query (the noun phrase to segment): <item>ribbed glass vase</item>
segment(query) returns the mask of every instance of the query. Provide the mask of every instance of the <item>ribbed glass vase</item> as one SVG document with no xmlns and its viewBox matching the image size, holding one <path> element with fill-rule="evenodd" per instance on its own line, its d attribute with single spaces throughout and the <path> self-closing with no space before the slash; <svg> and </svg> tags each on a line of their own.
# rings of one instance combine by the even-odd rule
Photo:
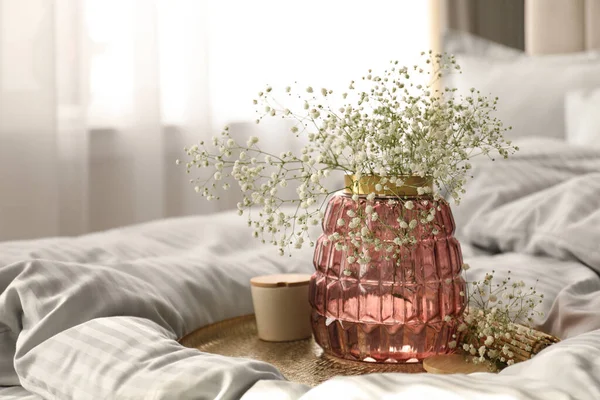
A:
<svg viewBox="0 0 600 400">
<path fill-rule="evenodd" d="M 388 196 L 380 196 L 369 202 L 363 194 L 358 202 L 353 200 L 351 193 L 338 192 L 330 199 L 323 220 L 323 233 L 317 241 L 314 256 L 315 274 L 311 277 L 309 298 L 312 308 L 311 320 L 315 340 L 327 353 L 346 359 L 375 362 L 418 362 L 429 356 L 453 351 L 449 346 L 457 327 L 456 317 L 460 317 L 465 307 L 466 297 L 459 294 L 465 291 L 465 282 L 461 275 L 462 259 L 460 244 L 453 236 L 455 225 L 449 205 L 443 200 L 436 203 L 428 196 L 402 197 L 413 201 L 415 207 L 408 211 L 401 202 L 390 204 Z M 335 243 L 327 238 L 336 232 L 350 245 L 348 210 L 355 213 L 370 204 L 378 215 L 377 220 L 365 222 L 371 231 L 387 245 L 398 247 L 399 257 L 385 259 L 383 250 L 368 249 L 371 258 L 368 264 L 348 263 L 346 250 L 336 250 Z M 411 246 L 397 246 L 393 241 L 399 227 L 398 216 L 408 221 L 419 218 L 421 212 L 428 212 L 431 207 L 436 207 L 435 217 L 427 228 L 419 223 L 412 233 L 418 242 Z M 431 233 L 432 226 L 440 231 L 436 236 Z M 338 223 L 339 218 L 347 222 L 342 227 Z"/>
</svg>

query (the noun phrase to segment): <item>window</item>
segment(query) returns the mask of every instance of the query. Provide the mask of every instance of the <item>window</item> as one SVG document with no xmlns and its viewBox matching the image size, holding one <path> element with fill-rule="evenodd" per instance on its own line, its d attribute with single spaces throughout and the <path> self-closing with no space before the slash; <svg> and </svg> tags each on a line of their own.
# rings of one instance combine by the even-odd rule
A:
<svg viewBox="0 0 600 400">
<path fill-rule="evenodd" d="M 93 121 L 116 121 L 131 113 L 137 99 L 144 99 L 144 90 L 160 91 L 162 116 L 164 122 L 173 123 L 205 113 L 218 125 L 233 121 L 253 120 L 255 115 L 250 101 L 264 85 L 283 86 L 293 81 L 332 88 L 345 88 L 351 79 L 361 75 L 369 68 L 385 67 L 391 58 L 410 64 L 420 52 L 430 47 L 428 2 L 409 0 L 374 0 L 370 1 L 316 0 L 160 0 L 150 1 L 120 0 L 86 0 L 85 18 L 90 44 L 90 114 Z M 152 82 L 152 76 L 159 76 L 159 82 Z"/>
</svg>

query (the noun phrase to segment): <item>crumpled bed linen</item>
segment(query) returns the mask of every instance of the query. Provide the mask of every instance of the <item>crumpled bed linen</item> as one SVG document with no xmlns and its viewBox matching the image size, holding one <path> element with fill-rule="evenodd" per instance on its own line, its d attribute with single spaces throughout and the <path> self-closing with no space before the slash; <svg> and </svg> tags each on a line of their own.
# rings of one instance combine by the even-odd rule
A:
<svg viewBox="0 0 600 400">
<path fill-rule="evenodd" d="M 252 360 L 230 358 L 183 348 L 175 340 L 203 325 L 252 312 L 249 279 L 260 274 L 313 271 L 311 248 L 301 250 L 291 258 L 279 257 L 271 246 L 264 246 L 251 239 L 243 218 L 230 213 L 166 220 L 78 237 L 0 243 L 0 397 L 8 399 L 314 399 L 334 398 L 355 399 L 387 399 L 404 398 L 497 400 L 502 399 L 600 399 L 600 258 L 593 244 L 600 244 L 597 201 L 600 197 L 598 178 L 600 156 L 592 151 L 561 146 L 533 146 L 531 152 L 524 151 L 512 160 L 495 163 L 492 167 L 476 166 L 468 197 L 454 210 L 466 260 L 471 266 L 468 279 L 476 279 L 493 269 L 499 279 L 511 270 L 513 278 L 533 283 L 546 295 L 542 308 L 546 316 L 535 321 L 537 327 L 564 339 L 531 360 L 510 367 L 498 373 L 446 376 L 419 374 L 376 374 L 357 377 L 337 377 L 314 388 L 286 381 L 272 365 Z"/>
</svg>

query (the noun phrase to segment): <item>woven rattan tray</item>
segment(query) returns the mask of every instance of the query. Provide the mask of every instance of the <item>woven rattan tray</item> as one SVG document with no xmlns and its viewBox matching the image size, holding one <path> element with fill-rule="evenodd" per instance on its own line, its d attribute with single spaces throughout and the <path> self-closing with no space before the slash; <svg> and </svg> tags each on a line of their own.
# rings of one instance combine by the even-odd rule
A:
<svg viewBox="0 0 600 400">
<path fill-rule="evenodd" d="M 314 386 L 335 376 L 344 375 L 357 375 L 387 372 L 418 373 L 425 372 L 421 364 L 380 364 L 348 361 L 328 356 L 315 342 L 313 338 L 290 342 L 268 342 L 262 341 L 258 338 L 254 315 L 249 315 L 227 320 L 203 327 L 187 335 L 180 340 L 181 344 L 187 347 L 196 348 L 202 351 L 226 356 L 250 358 L 267 362 L 277 367 L 288 380 Z"/>
</svg>

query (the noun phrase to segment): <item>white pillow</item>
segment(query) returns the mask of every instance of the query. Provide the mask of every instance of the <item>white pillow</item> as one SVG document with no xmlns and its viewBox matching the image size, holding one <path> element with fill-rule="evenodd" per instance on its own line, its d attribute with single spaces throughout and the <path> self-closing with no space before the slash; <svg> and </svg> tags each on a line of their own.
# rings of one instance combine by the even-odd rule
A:
<svg viewBox="0 0 600 400">
<path fill-rule="evenodd" d="M 597 53 L 576 53 L 572 55 L 523 56 L 512 59 L 495 59 L 464 55 L 457 56 L 457 60 L 461 67 L 463 74 L 453 74 L 446 80 L 446 85 L 459 89 L 459 93 L 467 94 L 469 89 L 473 87 L 480 90 L 482 94 L 499 98 L 498 110 L 495 115 L 507 126 L 512 126 L 512 131 L 507 132 L 506 136 L 512 139 L 525 136 L 535 136 L 565 139 L 564 99 L 567 93 L 577 89 L 600 86 L 600 59 Z"/>
<path fill-rule="evenodd" d="M 589 90 L 578 90 L 567 93 L 565 100 L 565 111 L 566 133 L 567 141 L 571 144 L 576 145 L 600 147 L 600 87 Z"/>
<path fill-rule="evenodd" d="M 454 31 L 449 31 L 444 34 L 443 41 L 443 48 L 445 52 L 456 55 L 463 54 L 487 58 L 504 59 L 513 59 L 524 55 L 523 51 L 500 44 L 466 32 Z"/>
</svg>

